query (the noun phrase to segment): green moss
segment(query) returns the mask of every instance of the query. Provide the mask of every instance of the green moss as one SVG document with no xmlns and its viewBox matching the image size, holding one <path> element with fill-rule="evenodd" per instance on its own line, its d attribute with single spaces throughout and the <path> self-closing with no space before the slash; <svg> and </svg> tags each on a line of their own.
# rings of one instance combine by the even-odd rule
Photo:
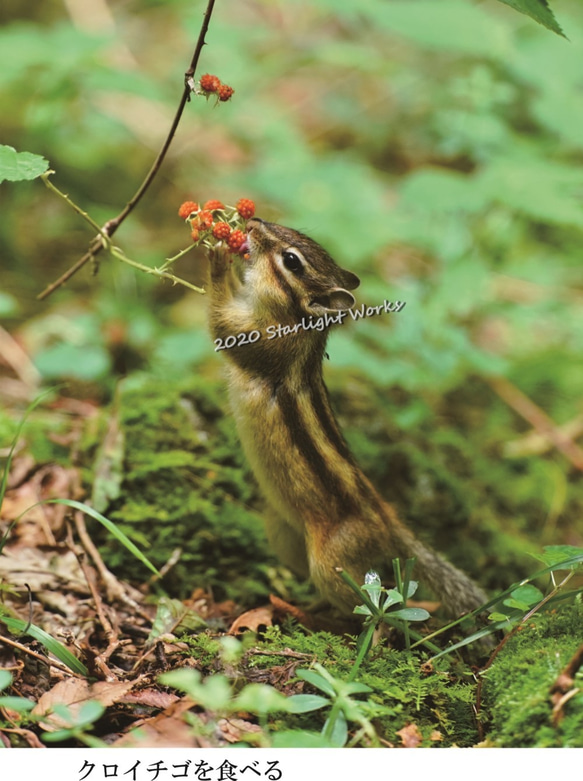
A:
<svg viewBox="0 0 583 781">
<path fill-rule="evenodd" d="M 379 737 L 395 745 L 402 745 L 398 732 L 410 724 L 414 724 L 422 737 L 422 746 L 471 746 L 477 741 L 477 730 L 473 713 L 475 698 L 475 681 L 472 675 L 456 674 L 456 661 L 448 658 L 437 661 L 435 668 L 427 668 L 424 664 L 427 658 L 423 654 L 396 650 L 381 644 L 373 650 L 359 671 L 357 680 L 371 687 L 372 692 L 366 699 L 365 711 L 374 722 Z M 269 656 L 248 654 L 247 669 L 257 667 L 267 669 L 291 662 L 288 654 L 277 655 L 278 650 L 305 654 L 305 661 L 297 662 L 297 668 L 306 668 L 316 661 L 324 666 L 333 676 L 346 680 L 356 657 L 355 640 L 322 632 L 306 634 L 301 629 L 289 634 L 278 628 L 270 628 L 258 647 L 269 651 Z M 311 729 L 321 730 L 327 714 L 323 711 L 293 719 L 293 723 L 286 720 L 285 728 Z"/>
<path fill-rule="evenodd" d="M 205 675 L 211 674 L 217 670 L 221 646 L 218 640 L 214 638 L 210 632 L 202 632 L 197 634 L 185 636 L 180 640 L 188 645 L 190 654 L 196 660 L 198 669 L 202 670 Z"/>
<path fill-rule="evenodd" d="M 490 744 L 500 747 L 583 747 L 583 676 L 574 684 L 581 690 L 564 705 L 562 718 L 557 725 L 553 723 L 550 688 L 583 641 L 583 605 L 575 604 L 563 607 L 559 612 L 538 616 L 508 641 L 485 676 L 483 691 L 485 711 L 489 716 L 487 737 Z"/>
<path fill-rule="evenodd" d="M 124 444 L 119 497 L 106 508 L 106 514 L 141 547 L 156 566 L 163 566 L 177 547 L 183 550 L 179 560 L 165 578 L 163 585 L 173 595 L 184 597 L 197 587 L 212 589 L 215 599 L 232 598 L 245 605 L 266 597 L 270 589 L 270 568 L 274 563 L 267 549 L 262 520 L 257 510 L 260 503 L 254 482 L 245 464 L 232 422 L 224 410 L 226 405 L 221 384 L 200 378 L 172 384 L 145 376 L 135 376 L 121 384 L 116 402 Z M 124 577 L 141 581 L 143 576 L 140 566 L 122 547 L 113 544 L 105 553 L 108 566 L 123 571 Z M 88 450 L 95 450 L 104 432 L 96 431 Z M 95 526 L 94 534 L 106 545 L 107 537 Z"/>
<path fill-rule="evenodd" d="M 328 384 L 345 433 L 362 467 L 386 498 L 393 502 L 422 539 L 435 546 L 489 589 L 501 589 L 531 573 L 533 568 L 528 552 L 539 551 L 543 544 L 563 542 L 559 528 L 544 540 L 541 536 L 550 513 L 561 509 L 567 525 L 583 503 L 583 487 L 571 486 L 562 508 L 555 503 L 561 487 L 552 482 L 558 469 L 551 458 L 500 459 L 500 429 L 508 439 L 521 434 L 516 420 L 483 383 L 470 381 L 468 387 L 437 399 L 415 396 L 400 389 L 384 390 L 358 375 L 328 371 Z M 262 516 L 263 504 L 242 453 L 227 403 L 223 380 L 201 374 L 179 382 L 136 375 L 122 383 L 117 401 L 125 445 L 121 491 L 108 513 L 161 566 L 178 546 L 184 553 L 163 584 L 173 595 L 184 596 L 196 585 L 213 588 L 217 597 L 229 596 L 249 606 L 273 588 L 276 564 L 264 541 Z M 116 547 L 107 554 L 108 563 L 140 581 L 142 574 L 125 552 Z M 285 583 L 297 595 L 297 585 Z"/>
</svg>

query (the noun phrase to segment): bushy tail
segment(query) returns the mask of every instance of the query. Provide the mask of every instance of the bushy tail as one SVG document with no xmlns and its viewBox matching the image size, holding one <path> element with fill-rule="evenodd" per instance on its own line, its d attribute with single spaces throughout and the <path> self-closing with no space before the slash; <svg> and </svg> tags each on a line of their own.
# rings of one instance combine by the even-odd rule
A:
<svg viewBox="0 0 583 781">
<path fill-rule="evenodd" d="M 445 560 L 442 556 L 424 545 L 404 526 L 400 526 L 396 542 L 399 549 L 399 555 L 404 558 L 415 557 L 416 561 L 414 572 L 421 582 L 425 584 L 433 591 L 440 601 L 445 611 L 452 617 L 456 617 L 464 613 L 469 612 L 486 603 L 487 595 L 464 573 Z"/>
</svg>

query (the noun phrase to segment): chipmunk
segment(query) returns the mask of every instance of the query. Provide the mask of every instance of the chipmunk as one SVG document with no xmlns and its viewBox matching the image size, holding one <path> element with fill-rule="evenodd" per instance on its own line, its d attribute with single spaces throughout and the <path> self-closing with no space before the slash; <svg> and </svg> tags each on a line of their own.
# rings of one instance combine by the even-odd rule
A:
<svg viewBox="0 0 583 781">
<path fill-rule="evenodd" d="M 341 268 L 317 242 L 292 229 L 253 218 L 247 222 L 246 258 L 238 275 L 227 251 L 220 246 L 211 251 L 209 324 L 216 343 L 226 357 L 230 400 L 245 453 L 275 515 L 267 519 L 267 535 L 276 555 L 297 575 L 311 578 L 321 596 L 344 614 L 352 613 L 357 597 L 334 570 L 340 566 L 362 585 L 366 571 L 392 572 L 392 559 L 415 557 L 417 576 L 435 592 L 448 614 L 457 615 L 485 603 L 486 595 L 463 573 L 425 545 L 399 520 L 393 506 L 383 501 L 350 452 L 332 410 L 322 373 L 328 327 L 319 328 L 325 317 L 348 311 L 356 303 L 352 292 L 361 282 L 355 274 Z"/>
</svg>

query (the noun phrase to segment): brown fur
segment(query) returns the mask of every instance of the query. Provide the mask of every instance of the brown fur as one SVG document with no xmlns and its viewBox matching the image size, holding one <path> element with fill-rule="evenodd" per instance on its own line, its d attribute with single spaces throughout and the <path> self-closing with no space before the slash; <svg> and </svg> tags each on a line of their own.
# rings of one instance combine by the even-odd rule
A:
<svg viewBox="0 0 583 781">
<path fill-rule="evenodd" d="M 258 331 L 262 334 L 255 343 L 225 349 L 231 403 L 244 449 L 261 487 L 274 511 L 266 526 L 270 542 L 285 564 L 302 576 L 309 574 L 322 596 L 346 614 L 352 611 L 356 598 L 334 571 L 341 566 L 360 584 L 369 568 L 388 575 L 393 557 L 417 557 L 417 574 L 435 591 L 450 615 L 477 608 L 487 597 L 466 575 L 416 539 L 397 517 L 395 510 L 383 501 L 357 465 L 344 440 L 331 409 L 321 370 L 328 331 L 301 327 L 286 335 L 269 339 L 269 326 L 289 326 L 350 308 L 355 303 L 351 292 L 360 282 L 355 275 L 338 267 L 326 251 L 310 238 L 291 229 L 254 219 L 248 223 L 250 251 L 239 278 L 224 249 L 211 251 L 210 324 L 214 339 Z"/>
</svg>

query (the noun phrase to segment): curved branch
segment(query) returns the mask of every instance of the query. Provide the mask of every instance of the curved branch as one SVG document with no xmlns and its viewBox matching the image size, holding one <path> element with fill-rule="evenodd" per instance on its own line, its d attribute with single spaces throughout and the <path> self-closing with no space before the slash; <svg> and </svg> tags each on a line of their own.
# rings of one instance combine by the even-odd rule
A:
<svg viewBox="0 0 583 781">
<path fill-rule="evenodd" d="M 96 236 L 90 244 L 87 252 L 57 280 L 49 285 L 36 297 L 40 300 L 45 299 L 59 287 L 65 283 L 88 262 L 94 259 L 104 247 L 103 234 L 111 237 L 134 209 L 148 189 L 156 176 L 163 162 L 181 120 L 184 109 L 193 89 L 193 79 L 203 47 L 216 0 L 208 0 L 198 38 L 188 70 L 185 72 L 183 93 L 168 134 L 151 168 L 138 189 L 122 211 L 115 217 L 107 221 L 101 228 L 101 235 Z"/>
</svg>

